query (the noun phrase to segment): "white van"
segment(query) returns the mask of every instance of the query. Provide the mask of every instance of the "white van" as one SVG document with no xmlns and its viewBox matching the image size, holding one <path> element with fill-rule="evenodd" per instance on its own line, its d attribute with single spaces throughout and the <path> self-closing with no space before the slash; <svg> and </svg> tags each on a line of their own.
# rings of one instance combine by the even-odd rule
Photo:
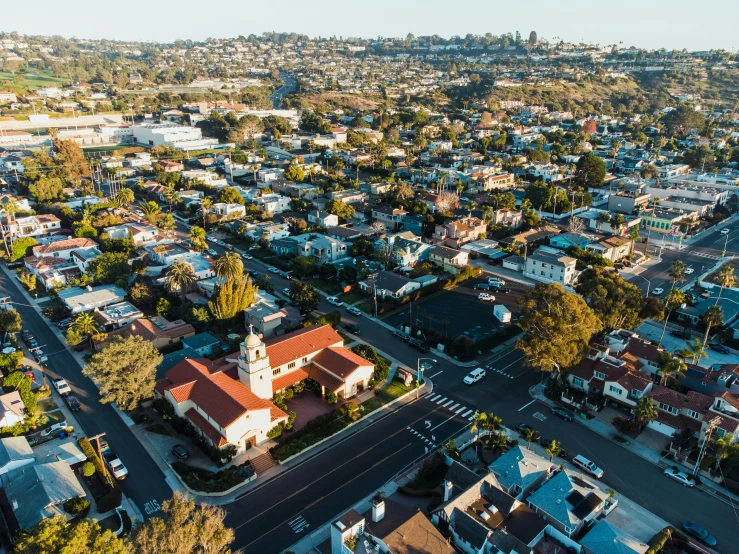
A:
<svg viewBox="0 0 739 554">
<path fill-rule="evenodd" d="M 595 478 L 600 479 L 603 475 L 603 470 L 596 465 L 591 461 L 581 455 L 577 455 L 572 459 L 572 463 L 590 474 Z"/>
</svg>

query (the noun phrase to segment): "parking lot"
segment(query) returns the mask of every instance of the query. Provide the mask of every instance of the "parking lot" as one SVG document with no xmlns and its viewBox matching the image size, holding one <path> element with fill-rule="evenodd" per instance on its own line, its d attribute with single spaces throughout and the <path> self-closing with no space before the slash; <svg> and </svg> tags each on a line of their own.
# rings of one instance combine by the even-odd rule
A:
<svg viewBox="0 0 739 554">
<path fill-rule="evenodd" d="M 414 303 L 406 305 L 383 318 L 383 321 L 395 327 L 411 324 L 434 330 L 442 335 L 453 339 L 463 334 L 476 341 L 493 334 L 503 326 L 493 315 L 493 305 L 503 303 L 512 313 L 512 321 L 516 321 L 520 315 L 517 305 L 517 301 L 528 288 L 517 283 L 505 283 L 510 290 L 508 293 L 489 292 L 495 296 L 495 301 L 483 301 L 478 299 L 479 294 L 486 291 L 475 289 L 475 285 L 487 283 L 487 279 L 474 279 L 465 282 L 451 290 L 440 292 Z"/>
</svg>

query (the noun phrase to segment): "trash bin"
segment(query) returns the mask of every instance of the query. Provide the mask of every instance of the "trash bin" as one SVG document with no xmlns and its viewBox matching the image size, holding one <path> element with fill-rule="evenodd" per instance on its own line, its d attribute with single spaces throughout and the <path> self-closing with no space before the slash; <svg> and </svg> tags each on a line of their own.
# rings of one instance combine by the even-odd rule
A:
<svg viewBox="0 0 739 554">
<path fill-rule="evenodd" d="M 63 439 L 67 437 L 67 433 L 63 430 L 59 432 L 59 438 Z"/>
</svg>

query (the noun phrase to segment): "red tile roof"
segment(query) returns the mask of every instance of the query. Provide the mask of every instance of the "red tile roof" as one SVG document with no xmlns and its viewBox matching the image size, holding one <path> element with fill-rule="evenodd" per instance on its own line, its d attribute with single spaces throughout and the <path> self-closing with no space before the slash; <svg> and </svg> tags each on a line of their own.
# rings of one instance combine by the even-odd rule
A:
<svg viewBox="0 0 739 554">
<path fill-rule="evenodd" d="M 327 389 L 335 392 L 344 387 L 344 382 L 315 364 L 310 364 L 308 367 L 309 376 Z"/>
<path fill-rule="evenodd" d="M 694 432 L 700 431 L 701 426 L 701 422 L 699 421 L 683 415 L 677 415 L 659 410 L 658 413 L 657 421 L 676 430 L 689 429 Z"/>
<path fill-rule="evenodd" d="M 298 368 L 296 370 L 278 377 L 272 381 L 272 388 L 273 392 L 280 391 L 303 380 L 309 376 L 307 371 L 303 368 Z"/>
<path fill-rule="evenodd" d="M 274 415 L 278 413 L 272 410 L 278 409 L 270 401 L 258 397 L 242 383 L 224 372 L 232 365 L 202 359 L 185 359 L 166 372 L 165 378 L 157 383 L 157 389 L 162 394 L 166 391 L 173 391 L 172 395 L 178 403 L 186 399 L 191 400 L 222 428 L 226 428 L 249 411 L 267 409 Z M 283 412 L 282 416 L 287 417 Z"/>
<path fill-rule="evenodd" d="M 372 363 L 351 351 L 342 347 L 330 347 L 325 349 L 313 358 L 313 363 L 327 370 L 336 376 L 344 380 L 355 371 L 361 367 L 374 367 Z"/>
<path fill-rule="evenodd" d="M 132 335 L 137 335 L 141 336 L 146 340 L 151 341 L 157 338 L 162 337 L 176 338 L 189 336 L 195 334 L 195 328 L 190 324 L 182 323 L 182 325 L 173 326 L 169 326 L 164 329 L 158 328 L 150 319 L 140 319 L 136 321 L 108 333 L 108 337 L 120 336 L 125 338 Z"/>
<path fill-rule="evenodd" d="M 39 257 L 61 251 L 79 248 L 96 247 L 99 245 L 94 241 L 87 238 L 73 238 L 54 242 L 44 245 L 40 245 L 33 247 L 33 252 L 35 256 Z"/>
<path fill-rule="evenodd" d="M 634 355 L 635 357 L 655 362 L 657 361 L 657 353 L 663 349 L 654 344 L 639 338 L 634 337 L 630 339 L 628 344 L 622 353 L 629 353 Z"/>
<path fill-rule="evenodd" d="M 718 393 L 713 396 L 720 398 L 725 402 L 738 410 L 739 410 L 739 396 L 732 394 L 728 392 L 724 392 L 722 393 Z"/>
<path fill-rule="evenodd" d="M 302 358 L 331 346 L 340 346 L 344 343 L 342 337 L 328 325 L 314 325 L 280 337 L 274 338 L 266 342 L 266 353 L 270 360 L 271 367 L 276 368 L 288 363 Z"/>
<path fill-rule="evenodd" d="M 626 390 L 630 391 L 635 389 L 643 392 L 652 382 L 648 375 L 635 372 L 628 372 L 616 381 Z"/>
<path fill-rule="evenodd" d="M 204 417 L 193 408 L 191 408 L 184 414 L 186 418 L 190 420 L 202 433 L 208 437 L 213 444 L 220 448 L 228 444 L 228 442 L 215 428 L 210 425 Z"/>
<path fill-rule="evenodd" d="M 704 421 L 707 422 L 713 421 L 714 419 L 718 419 L 718 427 L 730 433 L 734 433 L 739 426 L 739 420 L 733 418 L 712 409 L 710 409 L 704 418 Z"/>
</svg>

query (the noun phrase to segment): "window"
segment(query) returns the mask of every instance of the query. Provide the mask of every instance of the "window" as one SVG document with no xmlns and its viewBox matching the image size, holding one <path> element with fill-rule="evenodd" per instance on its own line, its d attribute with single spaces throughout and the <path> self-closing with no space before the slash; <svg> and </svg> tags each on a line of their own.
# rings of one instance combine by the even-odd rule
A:
<svg viewBox="0 0 739 554">
<path fill-rule="evenodd" d="M 701 418 L 700 414 L 692 410 L 688 410 L 688 416 L 695 419 L 699 419 Z"/>
<path fill-rule="evenodd" d="M 302 363 L 306 363 L 308 362 L 308 358 L 306 357 L 305 357 L 302 359 Z"/>
<path fill-rule="evenodd" d="M 582 387 L 583 383 L 584 383 L 583 379 L 575 377 L 574 379 L 573 377 L 573 383 L 575 386 Z"/>
<path fill-rule="evenodd" d="M 296 364 L 296 362 L 290 362 L 287 367 L 288 370 L 295 368 Z"/>
<path fill-rule="evenodd" d="M 678 413 L 678 409 L 674 407 L 667 405 L 663 403 L 660 403 L 659 408 L 662 410 L 672 414 L 676 414 Z"/>
<path fill-rule="evenodd" d="M 601 379 L 601 380 L 605 380 L 606 376 L 604 373 L 597 371 L 595 373 L 595 377 Z"/>
<path fill-rule="evenodd" d="M 637 390 L 632 390 L 632 396 L 636 398 L 640 398 L 641 396 L 641 391 Z"/>
<path fill-rule="evenodd" d="M 618 395 L 621 395 L 622 393 L 621 389 L 620 389 L 617 387 L 612 385 L 608 387 L 611 393 L 612 392 Z"/>
<path fill-rule="evenodd" d="M 281 368 L 278 368 L 273 370 L 273 376 L 275 376 L 281 373 Z"/>
</svg>

